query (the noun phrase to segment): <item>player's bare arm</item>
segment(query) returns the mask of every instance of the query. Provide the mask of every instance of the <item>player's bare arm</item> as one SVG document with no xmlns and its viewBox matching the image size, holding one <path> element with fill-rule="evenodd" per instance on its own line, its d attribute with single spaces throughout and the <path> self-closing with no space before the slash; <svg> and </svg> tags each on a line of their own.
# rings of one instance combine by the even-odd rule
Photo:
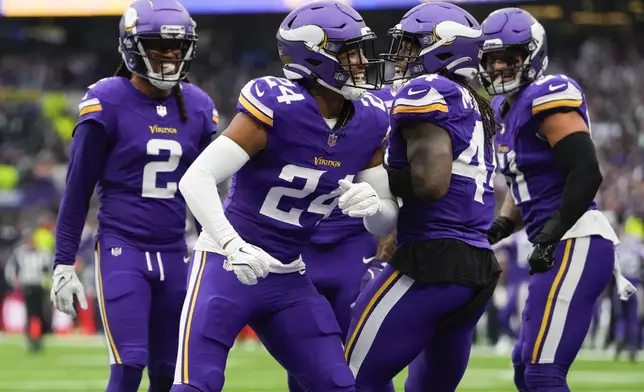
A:
<svg viewBox="0 0 644 392">
<path fill-rule="evenodd" d="M 522 224 L 522 218 L 521 213 L 519 208 L 512 197 L 510 188 L 508 190 L 503 201 L 502 205 L 500 209 L 500 216 L 505 217 L 511 220 L 515 228 L 515 230 L 520 228 Z"/>
<path fill-rule="evenodd" d="M 509 188 L 504 198 L 499 215 L 494 220 L 488 231 L 488 240 L 490 244 L 494 244 L 509 236 L 523 226 L 521 213 L 519 208 L 516 204 L 511 194 L 511 189 Z"/>
<path fill-rule="evenodd" d="M 378 240 L 376 255 L 376 259 L 384 261 L 389 261 L 393 255 L 396 248 L 396 232 L 394 231 L 388 235 L 379 237 Z"/>
<path fill-rule="evenodd" d="M 451 179 L 452 165 L 452 144 L 449 134 L 441 128 L 431 123 L 418 123 L 404 128 L 401 133 L 407 144 L 407 157 L 410 164 L 410 172 L 411 182 L 415 195 L 421 200 L 430 202 L 439 200 L 447 193 Z"/>
<path fill-rule="evenodd" d="M 501 249 L 494 251 L 497 260 L 501 268 L 501 274 L 499 279 L 499 283 L 502 284 L 507 280 L 507 272 L 506 272 L 509 268 L 509 255 L 508 251 Z"/>
<path fill-rule="evenodd" d="M 221 135 L 224 136 L 236 143 L 240 147 L 251 157 L 252 157 L 267 146 L 267 136 L 265 128 L 256 121 L 252 119 L 249 115 L 239 112 L 233 119 L 227 128 Z"/>
<path fill-rule="evenodd" d="M 540 235 L 535 238 L 535 243 L 544 240 L 558 241 L 579 219 L 589 208 L 603 180 L 595 150 L 586 122 L 576 110 L 560 112 L 549 115 L 542 120 L 539 130 L 540 135 L 546 139 L 550 145 L 554 154 L 564 168 L 566 175 L 565 184 L 559 209 L 551 219 L 546 224 Z M 539 238 L 540 236 L 549 238 Z"/>
<path fill-rule="evenodd" d="M 570 112 L 557 113 L 550 115 L 542 120 L 539 131 L 540 135 L 547 139 L 551 147 L 554 147 L 557 143 L 571 134 L 580 132 L 583 133 L 590 134 L 587 126 L 584 120 L 577 111 L 568 111 Z"/>
</svg>

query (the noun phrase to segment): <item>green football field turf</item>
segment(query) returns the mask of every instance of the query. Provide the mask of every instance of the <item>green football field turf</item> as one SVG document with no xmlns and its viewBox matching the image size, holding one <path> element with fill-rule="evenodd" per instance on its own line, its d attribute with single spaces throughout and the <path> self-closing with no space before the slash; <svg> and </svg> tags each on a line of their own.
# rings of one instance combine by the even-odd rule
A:
<svg viewBox="0 0 644 392">
<path fill-rule="evenodd" d="M 82 338 L 78 337 L 50 339 L 46 343 L 46 350 L 39 354 L 30 354 L 25 351 L 23 337 L 5 336 L 0 339 L 0 392 L 39 391 L 43 392 L 66 391 L 98 392 L 104 390 L 108 373 L 108 359 L 102 338 Z M 644 392 L 644 363 L 614 362 L 592 353 L 577 361 L 569 375 L 569 381 L 572 391 L 623 392 Z M 226 374 L 227 378 L 224 391 L 237 392 L 286 392 L 284 372 L 263 350 L 249 351 L 235 347 L 231 353 Z M 497 392 L 514 391 L 512 380 L 512 369 L 507 356 L 497 356 L 489 349 L 475 348 L 467 372 L 457 391 L 492 391 Z M 396 379 L 397 391 L 403 391 L 404 374 Z M 140 391 L 146 391 L 147 381 L 143 380 Z"/>
</svg>

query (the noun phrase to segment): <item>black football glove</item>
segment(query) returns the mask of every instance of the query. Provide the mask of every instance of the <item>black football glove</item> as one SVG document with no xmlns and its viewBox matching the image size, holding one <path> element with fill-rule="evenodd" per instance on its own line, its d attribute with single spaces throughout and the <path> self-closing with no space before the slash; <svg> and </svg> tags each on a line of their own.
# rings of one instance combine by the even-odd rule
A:
<svg viewBox="0 0 644 392">
<path fill-rule="evenodd" d="M 536 245 L 528 258 L 528 262 L 530 267 L 529 274 L 542 273 L 546 272 L 552 268 L 555 264 L 554 253 L 556 247 L 565 233 L 569 230 L 569 226 L 560 221 L 559 213 L 555 213 L 551 219 L 547 221 L 539 234 L 531 241 Z"/>
<path fill-rule="evenodd" d="M 487 232 L 488 241 L 492 245 L 496 244 L 503 239 L 509 236 L 514 232 L 515 226 L 514 222 L 510 219 L 503 216 L 499 216 L 495 218 Z"/>
</svg>

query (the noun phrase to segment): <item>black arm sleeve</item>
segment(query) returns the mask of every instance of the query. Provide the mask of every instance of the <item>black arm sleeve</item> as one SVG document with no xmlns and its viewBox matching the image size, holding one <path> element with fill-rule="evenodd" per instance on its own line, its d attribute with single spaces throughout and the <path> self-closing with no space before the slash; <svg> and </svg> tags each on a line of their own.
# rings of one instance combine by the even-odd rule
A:
<svg viewBox="0 0 644 392">
<path fill-rule="evenodd" d="M 412 185 L 410 165 L 405 167 L 406 168 L 398 169 L 389 167 L 385 167 L 388 174 L 389 186 L 392 193 L 397 197 L 404 199 L 417 199 Z"/>
<path fill-rule="evenodd" d="M 566 172 L 566 179 L 560 206 L 558 212 L 561 221 L 569 230 L 588 209 L 594 199 L 603 179 L 599 166 L 594 145 L 590 137 L 589 133 L 581 131 L 570 134 L 559 141 L 553 148 L 553 152 L 564 167 Z"/>
</svg>

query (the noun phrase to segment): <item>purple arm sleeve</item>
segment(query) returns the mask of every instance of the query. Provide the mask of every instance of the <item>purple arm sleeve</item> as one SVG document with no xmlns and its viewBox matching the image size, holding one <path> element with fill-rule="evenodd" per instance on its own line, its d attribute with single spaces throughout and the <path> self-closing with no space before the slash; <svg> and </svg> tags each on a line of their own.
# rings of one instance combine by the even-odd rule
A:
<svg viewBox="0 0 644 392">
<path fill-rule="evenodd" d="M 66 181 L 66 186 L 61 203 L 56 226 L 56 246 L 54 268 L 59 264 L 73 265 L 88 212 L 90 200 L 96 185 L 102 174 L 107 153 L 107 133 L 102 125 L 94 121 L 87 121 L 78 125 L 75 129 L 70 151 L 70 159 Z"/>
</svg>

